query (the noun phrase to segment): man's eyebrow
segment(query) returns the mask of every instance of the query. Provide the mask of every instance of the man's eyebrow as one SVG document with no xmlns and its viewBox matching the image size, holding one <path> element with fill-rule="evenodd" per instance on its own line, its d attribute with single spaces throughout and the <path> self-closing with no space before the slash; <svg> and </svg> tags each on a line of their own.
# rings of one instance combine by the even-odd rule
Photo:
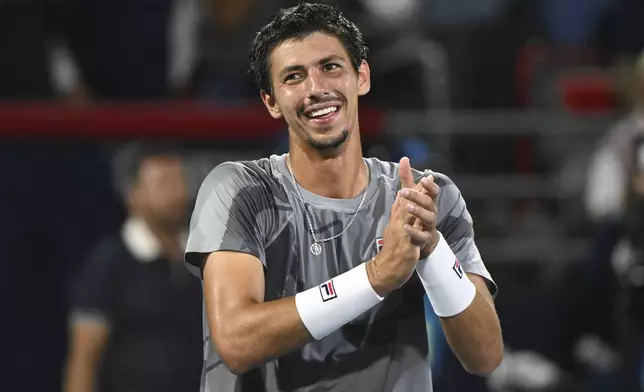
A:
<svg viewBox="0 0 644 392">
<path fill-rule="evenodd" d="M 322 59 L 317 63 L 321 64 L 325 64 L 328 63 L 332 61 L 346 61 L 342 56 L 336 55 L 331 55 Z"/>
<path fill-rule="evenodd" d="M 346 62 L 346 59 L 341 56 L 337 55 L 330 55 L 319 60 L 317 63 L 321 65 L 326 64 L 333 61 L 339 61 Z M 283 75 L 290 72 L 297 71 L 302 71 L 306 68 L 302 65 L 291 65 L 285 67 L 281 70 L 279 74 Z"/>
</svg>

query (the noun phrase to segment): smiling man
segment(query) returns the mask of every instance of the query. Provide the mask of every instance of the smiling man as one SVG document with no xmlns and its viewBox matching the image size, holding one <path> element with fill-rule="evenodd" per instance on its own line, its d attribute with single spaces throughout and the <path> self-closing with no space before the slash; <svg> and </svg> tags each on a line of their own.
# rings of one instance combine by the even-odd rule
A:
<svg viewBox="0 0 644 392">
<path fill-rule="evenodd" d="M 452 349 L 470 373 L 488 375 L 501 361 L 503 348 L 500 327 L 492 299 L 497 289 L 475 245 L 471 218 L 458 189 L 448 177 L 439 173 L 414 171 L 406 157 L 396 164 L 362 156 L 358 119 L 358 98 L 370 91 L 370 70 L 366 59 L 367 49 L 358 28 L 333 7 L 316 4 L 302 4 L 282 11 L 256 35 L 251 52 L 251 67 L 259 86 L 261 97 L 271 115 L 288 123 L 290 148 L 288 154 L 253 161 L 224 163 L 215 168 L 203 182 L 194 209 L 186 254 L 186 266 L 203 281 L 204 301 L 205 360 L 202 378 L 202 391 L 365 391 L 427 392 L 432 389 L 424 300 L 427 296 L 440 320 Z"/>
</svg>

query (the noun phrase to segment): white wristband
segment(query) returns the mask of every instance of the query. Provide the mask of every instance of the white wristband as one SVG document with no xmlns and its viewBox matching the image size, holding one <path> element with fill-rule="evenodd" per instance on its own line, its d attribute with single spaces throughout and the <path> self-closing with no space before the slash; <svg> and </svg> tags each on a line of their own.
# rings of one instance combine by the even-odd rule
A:
<svg viewBox="0 0 644 392">
<path fill-rule="evenodd" d="M 439 232 L 440 239 L 431 255 L 425 259 L 420 260 L 416 268 L 418 274 L 434 310 L 438 317 L 451 317 L 464 311 L 472 302 L 476 294 L 476 288 L 464 272 L 457 258 L 452 251 L 449 245 Z"/>
<path fill-rule="evenodd" d="M 362 264 L 320 285 L 296 294 L 295 301 L 298 312 L 305 326 L 313 338 L 318 341 L 359 316 L 383 300 L 374 290 L 367 275 L 365 262 Z"/>
</svg>

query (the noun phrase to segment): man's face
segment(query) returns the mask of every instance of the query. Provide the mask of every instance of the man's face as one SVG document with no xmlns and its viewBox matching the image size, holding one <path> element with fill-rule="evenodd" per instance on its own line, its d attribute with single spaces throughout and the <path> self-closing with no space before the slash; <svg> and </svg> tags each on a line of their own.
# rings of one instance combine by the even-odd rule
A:
<svg viewBox="0 0 644 392">
<path fill-rule="evenodd" d="M 318 150 L 328 150 L 340 147 L 357 127 L 358 115 L 358 97 L 367 93 L 370 88 L 370 71 L 366 61 L 361 64 L 357 73 L 353 67 L 349 56 L 343 45 L 336 37 L 317 32 L 300 39 L 292 39 L 283 42 L 272 51 L 269 59 L 273 91 L 272 95 L 262 92 L 262 98 L 273 118 L 284 118 L 295 138 Z"/>
<path fill-rule="evenodd" d="M 165 229 L 175 230 L 182 229 L 187 217 L 188 205 L 188 190 L 182 164 L 179 158 L 162 156 L 145 159 L 140 168 L 139 181 L 130 193 L 130 200 L 136 212 L 144 217 L 148 221 Z"/>
</svg>

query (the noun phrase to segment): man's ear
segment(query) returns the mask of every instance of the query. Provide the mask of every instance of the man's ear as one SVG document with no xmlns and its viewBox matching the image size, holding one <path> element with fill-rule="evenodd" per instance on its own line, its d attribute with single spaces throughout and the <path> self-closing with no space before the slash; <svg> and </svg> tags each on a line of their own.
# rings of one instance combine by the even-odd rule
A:
<svg viewBox="0 0 644 392">
<path fill-rule="evenodd" d="M 262 100 L 268 111 L 273 118 L 278 119 L 282 118 L 282 114 L 278 104 L 273 95 L 270 94 L 262 90 L 260 94 Z"/>
<path fill-rule="evenodd" d="M 370 90 L 371 86 L 370 73 L 370 68 L 368 63 L 364 59 L 358 69 L 358 95 L 363 96 L 367 94 Z"/>
</svg>

